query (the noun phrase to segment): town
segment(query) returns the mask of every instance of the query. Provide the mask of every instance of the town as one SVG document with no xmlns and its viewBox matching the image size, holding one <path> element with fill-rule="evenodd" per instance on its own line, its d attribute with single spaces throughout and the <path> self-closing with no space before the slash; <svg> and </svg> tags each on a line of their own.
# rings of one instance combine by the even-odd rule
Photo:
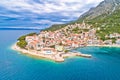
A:
<svg viewBox="0 0 120 80">
<path fill-rule="evenodd" d="M 96 29 L 91 29 L 91 26 L 90 25 L 86 25 L 84 22 L 81 24 L 69 25 L 64 28 L 53 32 L 54 31 L 41 31 L 38 35 L 28 36 L 27 36 L 25 40 L 26 40 L 27 44 L 26 48 L 28 49 L 41 50 L 46 49 L 50 49 L 50 51 L 67 51 L 75 48 L 82 47 L 89 45 L 111 45 L 113 44 L 112 40 L 108 39 L 110 40 L 106 40 L 104 41 L 99 39 L 96 35 Z M 109 38 L 116 38 L 116 40 L 114 44 L 115 44 L 119 45 L 120 43 L 120 34 L 116 33 L 108 35 L 107 35 L 104 37 Z M 88 31 L 82 31 L 78 33 L 74 33 L 73 29 L 82 29 L 82 30 L 86 29 Z"/>
<path fill-rule="evenodd" d="M 73 26 L 71 25 L 67 25 L 69 26 L 62 29 L 52 32 L 53 31 L 41 31 L 38 35 L 28 36 L 27 36 L 25 40 L 27 43 L 27 44 L 26 48 L 29 49 L 33 49 L 39 51 L 39 50 L 44 52 L 47 48 L 48 51 L 44 53 L 48 53 L 48 54 L 54 51 L 55 51 L 64 52 L 62 51 L 66 52 L 70 50 L 75 48 L 87 46 L 87 43 L 90 43 L 88 44 L 93 43 L 91 44 L 96 43 L 100 43 L 100 41 L 96 39 L 95 32 L 96 34 L 96 30 L 92 29 L 87 32 L 83 32 L 79 34 L 72 33 L 71 34 L 70 29 L 71 31 Z M 81 28 L 88 29 L 91 27 L 89 26 L 85 27 L 83 27 Z M 78 25 L 78 23 L 76 26 L 81 26 L 83 25 Z M 75 28 L 77 27 L 73 27 Z M 69 27 L 69 31 L 68 29 Z"/>
<path fill-rule="evenodd" d="M 91 57 L 91 55 L 79 53 L 77 52 L 72 52 L 73 49 L 81 47 L 90 46 L 103 46 L 120 45 L 120 34 L 116 33 L 104 36 L 109 39 L 103 41 L 96 35 L 96 31 L 99 29 L 94 28 L 93 29 L 91 25 L 85 24 L 84 22 L 81 24 L 77 24 L 77 23 L 73 25 L 68 25 L 65 27 L 61 29 L 54 31 L 40 31 L 40 33 L 39 34 L 35 34 L 31 36 L 29 36 L 29 35 L 25 37 L 25 42 L 27 43 L 24 49 L 20 49 L 17 44 L 15 48 L 16 49 L 19 51 L 23 51 L 23 53 L 30 53 L 30 54 L 39 56 L 54 60 L 55 61 L 60 61 L 58 62 L 64 61 L 65 56 L 66 57 L 77 56 L 87 57 Z M 112 38 L 115 38 L 114 44 L 113 42 Z"/>
</svg>

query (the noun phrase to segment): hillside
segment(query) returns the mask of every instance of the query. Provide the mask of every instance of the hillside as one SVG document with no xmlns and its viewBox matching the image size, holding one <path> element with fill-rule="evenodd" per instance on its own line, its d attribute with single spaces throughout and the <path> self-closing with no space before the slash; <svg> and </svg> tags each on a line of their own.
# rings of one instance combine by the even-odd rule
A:
<svg viewBox="0 0 120 80">
<path fill-rule="evenodd" d="M 80 16 L 78 20 L 82 20 L 80 19 L 86 20 L 90 20 L 102 15 L 107 14 L 108 15 L 114 12 L 115 10 L 120 9 L 120 0 L 105 0 L 101 2 L 97 7 L 93 8 L 92 8 L 88 11 L 82 15 Z"/>
<path fill-rule="evenodd" d="M 109 15 L 103 14 L 105 15 L 98 16 L 98 17 L 91 20 L 86 21 L 86 23 L 91 24 L 96 28 L 100 28 L 99 29 L 97 32 L 98 36 L 102 37 L 103 39 L 105 35 L 107 35 L 115 33 L 120 33 L 120 22 L 119 24 L 120 20 L 120 13 L 119 15 L 120 11 L 120 10 L 115 10 L 117 11 L 113 11 L 115 12 Z"/>
<path fill-rule="evenodd" d="M 77 21 L 78 22 L 82 20 L 83 20 L 87 23 L 90 24 L 95 28 L 99 28 L 99 30 L 97 30 L 97 35 L 103 40 L 105 40 L 105 36 L 108 35 L 115 33 L 120 33 L 120 22 L 119 24 L 120 20 L 120 13 L 119 15 L 120 11 L 120 0 L 106 0 L 102 2 L 96 7 L 97 8 L 91 9 L 87 12 L 81 16 L 80 17 Z"/>
<path fill-rule="evenodd" d="M 90 9 L 90 10 L 79 17 L 78 20 L 75 21 L 71 23 L 59 25 L 54 25 L 47 29 L 45 30 L 49 30 L 54 31 L 62 28 L 65 27 L 70 24 L 81 23 L 83 21 L 85 21 L 86 24 L 92 25 L 92 27 L 98 29 L 97 32 L 98 37 L 102 39 L 103 40 L 105 40 L 105 36 L 111 34 L 116 33 L 120 33 L 120 22 L 119 24 L 120 20 L 120 0 L 104 0 L 104 1 L 100 3 L 97 7 Z"/>
<path fill-rule="evenodd" d="M 71 21 L 71 22 L 64 24 L 54 24 L 48 28 L 47 28 L 42 31 L 55 31 L 62 28 L 66 27 L 67 25 L 74 24 L 77 22 L 75 21 Z"/>
</svg>

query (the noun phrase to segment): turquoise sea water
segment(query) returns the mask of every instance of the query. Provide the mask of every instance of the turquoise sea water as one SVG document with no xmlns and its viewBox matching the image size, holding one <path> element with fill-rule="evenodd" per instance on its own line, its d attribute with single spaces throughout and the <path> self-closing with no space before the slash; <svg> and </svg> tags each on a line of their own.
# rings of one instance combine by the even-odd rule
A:
<svg viewBox="0 0 120 80">
<path fill-rule="evenodd" d="M 11 50 L 10 47 L 16 40 L 20 35 L 26 34 L 30 32 L 38 32 L 40 31 L 30 30 L 0 30 L 0 80 L 120 80 L 120 48 L 115 48 L 95 47 L 91 47 L 79 48 L 75 50 L 80 51 L 87 54 L 92 54 L 93 57 L 91 58 L 77 58 L 79 57 L 73 58 L 69 58 L 65 60 L 67 61 L 60 63 L 56 63 L 52 61 L 40 59 L 33 58 L 29 56 L 21 54 L 18 52 Z"/>
</svg>

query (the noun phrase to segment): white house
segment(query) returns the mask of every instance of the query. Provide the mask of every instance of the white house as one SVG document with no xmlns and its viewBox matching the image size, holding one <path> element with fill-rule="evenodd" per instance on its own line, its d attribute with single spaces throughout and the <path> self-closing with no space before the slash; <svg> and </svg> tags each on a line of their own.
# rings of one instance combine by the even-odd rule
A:
<svg viewBox="0 0 120 80">
<path fill-rule="evenodd" d="M 41 53 L 46 54 L 56 54 L 56 50 L 53 48 L 42 48 L 41 51 Z"/>
<path fill-rule="evenodd" d="M 117 39 L 116 42 L 116 44 L 120 45 L 120 39 Z"/>
<path fill-rule="evenodd" d="M 72 47 L 79 47 L 79 43 L 77 42 L 73 42 L 72 45 Z"/>
<path fill-rule="evenodd" d="M 58 51 L 62 52 L 64 50 L 64 46 L 56 45 L 55 44 L 55 49 Z"/>
<path fill-rule="evenodd" d="M 104 44 L 109 45 L 113 44 L 112 43 L 112 40 L 106 40 L 105 39 Z"/>
</svg>

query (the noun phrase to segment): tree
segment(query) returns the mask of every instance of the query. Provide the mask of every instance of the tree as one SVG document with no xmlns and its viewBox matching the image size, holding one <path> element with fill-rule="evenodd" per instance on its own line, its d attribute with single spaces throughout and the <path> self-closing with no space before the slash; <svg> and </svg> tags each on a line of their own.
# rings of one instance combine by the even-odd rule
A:
<svg viewBox="0 0 120 80">
<path fill-rule="evenodd" d="M 68 50 L 63 51 L 66 53 L 67 53 L 70 51 Z"/>
<path fill-rule="evenodd" d="M 21 48 L 25 48 L 27 44 L 27 42 L 23 40 L 22 40 L 18 42 L 17 41 L 17 46 L 19 46 Z"/>
<path fill-rule="evenodd" d="M 27 42 L 25 40 L 26 36 L 30 36 L 37 35 L 36 33 L 29 33 L 31 34 L 24 35 L 18 38 L 17 41 L 18 39 L 17 46 L 19 46 L 21 48 L 25 48 L 27 44 Z"/>
</svg>

